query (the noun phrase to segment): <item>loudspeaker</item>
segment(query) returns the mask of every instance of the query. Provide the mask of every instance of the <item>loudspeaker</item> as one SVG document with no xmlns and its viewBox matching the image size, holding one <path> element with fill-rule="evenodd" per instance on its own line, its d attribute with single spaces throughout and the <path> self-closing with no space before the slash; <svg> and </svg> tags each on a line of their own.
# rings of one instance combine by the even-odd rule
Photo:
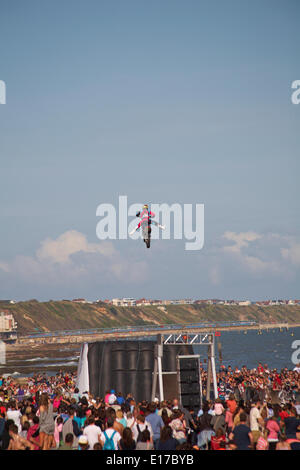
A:
<svg viewBox="0 0 300 470">
<path fill-rule="evenodd" d="M 186 383 L 182 382 L 180 383 L 181 389 L 181 394 L 199 394 L 199 383 L 195 382 L 193 383 Z"/>
<path fill-rule="evenodd" d="M 182 358 L 178 357 L 178 375 L 180 395 L 180 401 L 183 407 L 189 409 L 193 409 L 198 412 L 200 405 L 200 395 L 201 393 L 199 381 L 199 362 L 198 358 Z"/>
<path fill-rule="evenodd" d="M 182 369 L 180 369 L 180 381 L 183 383 L 191 383 L 195 381 L 195 369 L 194 369 L 187 371 L 182 371 Z"/>
</svg>

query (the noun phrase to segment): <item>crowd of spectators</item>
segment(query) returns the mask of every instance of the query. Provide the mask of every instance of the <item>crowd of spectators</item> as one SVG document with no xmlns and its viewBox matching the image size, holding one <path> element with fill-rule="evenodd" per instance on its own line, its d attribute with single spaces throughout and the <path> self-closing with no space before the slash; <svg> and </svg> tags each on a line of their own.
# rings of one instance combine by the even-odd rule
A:
<svg viewBox="0 0 300 470">
<path fill-rule="evenodd" d="M 0 449 L 5 450 L 186 450 L 300 450 L 300 369 L 298 364 L 292 371 L 285 369 L 280 371 L 268 369 L 267 365 L 260 364 L 255 370 L 222 367 L 217 375 L 218 389 L 218 398 L 204 400 L 207 375 L 202 369 L 202 381 L 204 389 L 200 407 L 182 407 L 177 398 L 161 402 L 157 398 L 152 402 L 143 401 L 138 403 L 130 393 L 125 396 L 112 389 L 107 391 L 104 397 L 95 397 L 87 392 L 80 394 L 76 384 L 76 373 L 58 373 L 54 376 L 39 374 L 22 381 L 10 377 L 0 378 Z"/>
</svg>

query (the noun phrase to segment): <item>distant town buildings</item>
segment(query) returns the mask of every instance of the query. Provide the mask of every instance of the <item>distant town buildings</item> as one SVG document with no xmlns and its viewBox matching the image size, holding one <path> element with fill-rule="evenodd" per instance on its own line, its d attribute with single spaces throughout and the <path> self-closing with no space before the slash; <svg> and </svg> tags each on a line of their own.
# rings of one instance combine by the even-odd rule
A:
<svg viewBox="0 0 300 470">
<path fill-rule="evenodd" d="M 131 307 L 136 305 L 136 300 L 132 298 L 125 298 L 121 299 L 115 298 L 116 299 L 112 299 L 112 305 L 117 306 L 122 306 Z"/>
<path fill-rule="evenodd" d="M 9 313 L 1 312 L 0 313 L 0 332 L 4 332 L 13 331 L 17 329 L 17 322 L 15 322 L 13 315 Z"/>
<path fill-rule="evenodd" d="M 72 300 L 62 300 L 65 302 L 71 302 L 83 304 L 104 304 L 122 307 L 156 306 L 179 305 L 214 305 L 237 306 L 248 306 L 255 305 L 263 307 L 267 306 L 294 305 L 300 305 L 300 300 L 296 299 L 282 300 L 284 299 L 274 300 L 251 301 L 247 299 L 239 300 L 229 299 L 231 300 L 213 299 L 162 299 L 149 299 L 143 298 L 137 299 L 129 297 L 128 298 L 98 299 L 95 301 L 86 300 L 85 298 L 76 298 Z M 17 302 L 13 300 L 0 300 L 0 307 L 5 308 L 5 305 L 12 304 L 16 304 Z"/>
<path fill-rule="evenodd" d="M 88 301 L 87 300 L 83 298 L 79 298 L 77 299 L 73 299 L 72 302 L 77 303 L 87 304 L 87 303 L 91 304 L 94 302 Z"/>
<path fill-rule="evenodd" d="M 98 299 L 95 303 L 103 303 L 115 306 L 122 307 L 160 306 L 175 305 L 215 305 L 238 306 L 248 306 L 255 305 L 260 306 L 283 305 L 300 305 L 300 300 L 267 300 L 261 301 L 239 300 L 203 299 L 194 300 L 192 299 L 166 299 L 164 300 L 140 298 L 142 299 L 126 298 L 113 298 L 112 300 L 108 299 L 102 300 Z M 91 303 L 83 299 L 76 299 L 72 302 Z"/>
<path fill-rule="evenodd" d="M 244 301 L 240 301 L 238 305 L 243 306 L 247 306 L 251 305 L 251 302 L 248 300 Z"/>
<path fill-rule="evenodd" d="M 264 306 L 281 305 L 300 305 L 300 300 L 265 300 L 267 301 L 263 301 L 255 302 L 256 305 Z"/>
</svg>

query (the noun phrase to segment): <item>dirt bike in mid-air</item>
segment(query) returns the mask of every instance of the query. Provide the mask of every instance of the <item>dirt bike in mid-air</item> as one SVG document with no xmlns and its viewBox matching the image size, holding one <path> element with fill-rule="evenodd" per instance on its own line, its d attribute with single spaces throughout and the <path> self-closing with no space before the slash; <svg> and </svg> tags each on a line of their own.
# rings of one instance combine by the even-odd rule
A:
<svg viewBox="0 0 300 470">
<path fill-rule="evenodd" d="M 141 220 L 138 225 L 130 234 L 131 235 L 140 228 L 142 229 L 142 235 L 143 239 L 146 244 L 147 248 L 150 248 L 151 238 L 151 224 L 153 224 L 160 228 L 164 230 L 166 228 L 157 222 L 151 219 L 156 216 L 153 212 L 149 211 L 149 207 L 146 203 L 143 207 L 143 210 L 136 213 L 136 216 L 141 218 Z"/>
</svg>

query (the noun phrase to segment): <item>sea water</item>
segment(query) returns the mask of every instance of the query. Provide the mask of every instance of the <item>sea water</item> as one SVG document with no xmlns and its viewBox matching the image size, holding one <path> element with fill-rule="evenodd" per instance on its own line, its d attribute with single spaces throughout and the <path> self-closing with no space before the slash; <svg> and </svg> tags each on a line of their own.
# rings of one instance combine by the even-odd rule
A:
<svg viewBox="0 0 300 470">
<path fill-rule="evenodd" d="M 283 368 L 293 369 L 295 367 L 297 358 L 300 363 L 300 328 L 278 329 L 262 330 L 260 334 L 258 330 L 230 331 L 221 332 L 221 336 L 215 338 L 215 353 L 217 370 L 221 364 L 220 359 L 218 343 L 222 344 L 221 345 L 222 363 L 227 367 L 229 366 L 234 367 L 236 366 L 240 368 L 245 365 L 249 368 L 256 368 L 259 362 L 263 364 L 267 364 L 270 369 L 276 368 L 279 370 Z M 207 355 L 207 346 L 194 346 L 194 350 L 195 354 L 200 354 L 200 358 L 203 363 Z"/>
</svg>

